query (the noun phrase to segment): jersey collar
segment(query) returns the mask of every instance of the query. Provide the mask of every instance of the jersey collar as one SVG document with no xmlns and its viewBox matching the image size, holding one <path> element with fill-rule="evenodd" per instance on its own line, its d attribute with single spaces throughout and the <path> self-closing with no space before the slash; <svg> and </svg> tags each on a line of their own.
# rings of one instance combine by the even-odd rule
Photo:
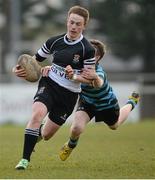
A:
<svg viewBox="0 0 155 180">
<path fill-rule="evenodd" d="M 83 35 L 81 34 L 80 38 L 74 41 L 69 42 L 68 40 L 67 42 L 66 36 L 67 38 L 67 33 L 64 37 L 64 42 L 69 45 L 73 45 L 79 42 L 83 39 Z"/>
</svg>

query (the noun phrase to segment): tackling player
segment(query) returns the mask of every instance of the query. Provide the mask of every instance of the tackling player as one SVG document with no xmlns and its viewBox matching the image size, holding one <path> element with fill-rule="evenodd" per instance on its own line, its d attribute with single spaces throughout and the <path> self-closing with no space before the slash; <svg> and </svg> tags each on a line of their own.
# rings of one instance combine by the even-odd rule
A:
<svg viewBox="0 0 155 180">
<path fill-rule="evenodd" d="M 135 107 L 139 100 L 139 94 L 135 92 L 132 93 L 127 102 L 122 108 L 119 108 L 118 101 L 108 81 L 107 76 L 104 70 L 99 63 L 99 62 L 105 53 L 105 47 L 103 43 L 97 40 L 90 40 L 91 44 L 94 46 L 95 50 L 96 68 L 96 72 L 92 69 L 84 69 L 81 75 L 85 78 L 94 81 L 90 85 L 86 84 L 82 84 L 82 91 L 80 94 L 80 98 L 78 104 L 77 110 L 70 130 L 70 137 L 67 143 L 65 143 L 61 150 L 59 155 L 61 160 L 64 161 L 67 159 L 72 151 L 76 146 L 78 142 L 80 135 L 84 130 L 87 123 L 94 117 L 96 122 L 100 122 L 102 121 L 107 124 L 110 128 L 114 130 L 125 121 L 130 113 Z M 71 79 L 74 73 L 70 66 L 68 68 L 68 75 Z"/>
</svg>

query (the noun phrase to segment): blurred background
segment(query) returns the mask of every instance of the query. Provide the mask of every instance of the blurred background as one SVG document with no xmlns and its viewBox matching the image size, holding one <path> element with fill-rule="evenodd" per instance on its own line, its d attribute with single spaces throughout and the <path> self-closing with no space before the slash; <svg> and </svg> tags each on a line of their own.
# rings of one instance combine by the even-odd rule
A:
<svg viewBox="0 0 155 180">
<path fill-rule="evenodd" d="M 90 13 L 90 21 L 86 30 L 84 33 L 87 38 L 95 38 L 104 42 L 107 48 L 107 52 L 102 61 L 102 64 L 107 73 L 112 86 L 119 100 L 121 106 L 126 103 L 126 100 L 133 90 L 139 91 L 141 95 L 141 99 L 140 103 L 136 109 L 134 109 L 129 118 L 129 121 L 134 122 L 146 120 L 150 119 L 155 121 L 155 19 L 155 0 L 43 0 L 0 0 L 0 123 L 11 122 L 24 123 L 30 119 L 32 100 L 37 88 L 37 83 L 29 83 L 14 76 L 11 71 L 13 66 L 16 64 L 19 55 L 26 53 L 33 55 L 49 37 L 66 32 L 66 18 L 67 12 L 72 5 L 80 5 L 88 9 Z M 49 64 L 48 60 L 45 64 Z"/>
</svg>

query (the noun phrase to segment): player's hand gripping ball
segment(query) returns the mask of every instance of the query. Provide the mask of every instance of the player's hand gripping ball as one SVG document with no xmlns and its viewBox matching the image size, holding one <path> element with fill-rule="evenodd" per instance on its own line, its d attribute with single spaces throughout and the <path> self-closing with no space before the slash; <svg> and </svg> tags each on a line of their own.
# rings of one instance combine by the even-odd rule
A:
<svg viewBox="0 0 155 180">
<path fill-rule="evenodd" d="M 23 55 L 19 56 L 18 61 L 18 65 L 26 71 L 26 75 L 25 79 L 30 82 L 35 82 L 39 80 L 41 73 L 41 67 L 35 59 L 31 56 L 27 54 L 21 54 Z"/>
</svg>

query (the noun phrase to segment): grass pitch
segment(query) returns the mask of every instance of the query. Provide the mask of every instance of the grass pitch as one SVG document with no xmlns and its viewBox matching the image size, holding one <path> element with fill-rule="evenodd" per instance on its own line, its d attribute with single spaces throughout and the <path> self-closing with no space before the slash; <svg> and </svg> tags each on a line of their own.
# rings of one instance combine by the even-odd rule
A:
<svg viewBox="0 0 155 180">
<path fill-rule="evenodd" d="M 61 161 L 58 156 L 61 146 L 67 141 L 69 133 L 69 126 L 63 126 L 52 139 L 46 142 L 41 141 L 36 147 L 31 159 L 31 163 L 27 170 L 19 171 L 13 169 L 20 159 L 22 152 L 24 127 L 5 125 L 0 127 L 0 178 L 3 179 L 109 179 L 116 179 L 120 178 L 127 179 L 133 178 L 134 179 L 140 179 L 155 178 L 155 120 L 132 124 L 125 124 L 115 131 L 110 130 L 103 124 L 91 124 L 87 126 L 84 133 L 81 138 L 77 147 L 72 153 L 70 157 L 64 162 Z"/>
</svg>

